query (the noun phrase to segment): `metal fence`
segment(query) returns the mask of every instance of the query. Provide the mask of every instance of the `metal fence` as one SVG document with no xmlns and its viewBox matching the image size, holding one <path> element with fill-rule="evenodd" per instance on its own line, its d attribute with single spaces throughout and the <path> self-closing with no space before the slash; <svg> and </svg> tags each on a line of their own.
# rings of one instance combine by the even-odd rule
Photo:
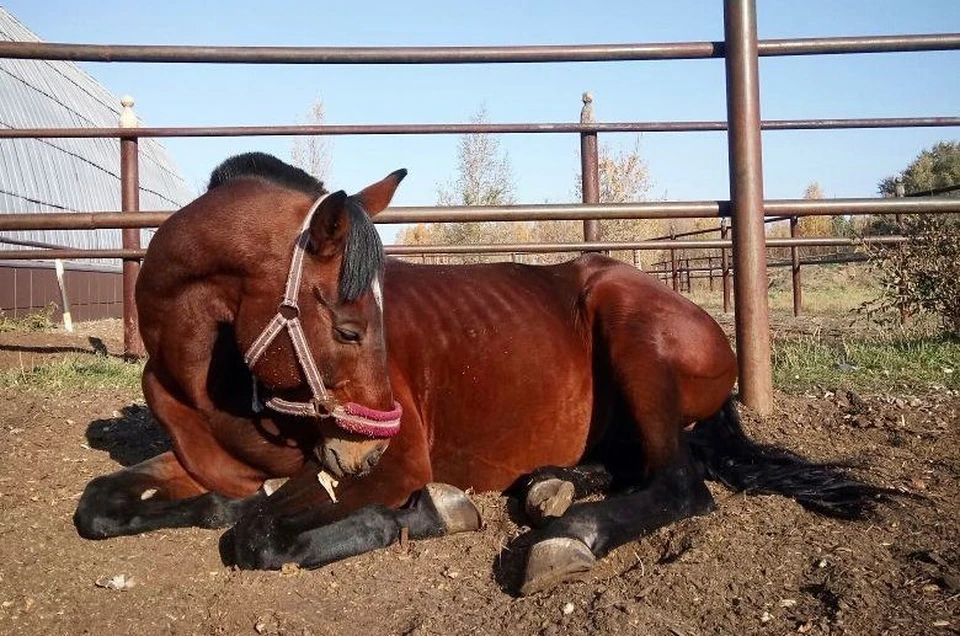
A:
<svg viewBox="0 0 960 636">
<path fill-rule="evenodd" d="M 121 139 L 122 210 L 77 214 L 16 214 L 0 217 L 0 230 L 124 228 L 123 250 L 22 250 L 0 253 L 0 259 L 55 258 L 116 258 L 123 259 L 125 348 L 129 354 L 141 353 L 132 291 L 142 255 L 137 228 L 156 227 L 168 216 L 168 212 L 138 211 L 137 143 L 139 138 L 282 135 L 417 135 L 483 133 L 578 134 L 581 140 L 583 205 L 525 205 L 478 208 L 407 207 L 391 209 L 375 218 L 378 223 L 489 221 L 583 220 L 585 242 L 559 245 L 388 246 L 392 254 L 564 252 L 627 249 L 719 249 L 730 250 L 734 280 L 737 349 L 740 365 L 740 396 L 744 403 L 763 414 L 772 408 L 772 382 L 766 274 L 768 246 L 850 245 L 851 239 L 827 238 L 766 239 L 764 216 L 942 213 L 960 213 L 960 199 L 855 199 L 763 201 L 760 130 L 816 130 L 820 129 L 960 126 L 960 117 L 782 120 L 760 121 L 758 57 L 951 50 L 960 49 L 960 34 L 951 34 L 757 40 L 755 0 L 724 0 L 724 41 L 714 42 L 556 46 L 436 47 L 239 47 L 99 45 L 0 41 L 0 58 L 82 61 L 253 64 L 434 64 L 580 62 L 724 58 L 727 89 L 727 121 L 596 123 L 586 114 L 580 123 L 457 124 L 137 128 L 128 104 L 118 128 L 0 130 L 0 138 L 109 137 Z M 615 132 L 728 131 L 731 201 L 659 202 L 608 205 L 599 203 L 597 134 Z M 731 217 L 730 236 L 715 240 L 669 240 L 610 243 L 600 240 L 599 219 L 726 218 Z M 871 239 L 886 244 L 904 240 L 898 236 Z"/>
</svg>

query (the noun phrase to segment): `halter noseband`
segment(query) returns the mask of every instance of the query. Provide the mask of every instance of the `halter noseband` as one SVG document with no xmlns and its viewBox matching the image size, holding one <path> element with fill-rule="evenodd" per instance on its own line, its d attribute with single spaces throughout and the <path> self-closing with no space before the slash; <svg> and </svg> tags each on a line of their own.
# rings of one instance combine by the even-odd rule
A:
<svg viewBox="0 0 960 636">
<path fill-rule="evenodd" d="M 253 407 L 255 412 L 261 412 L 265 406 L 276 412 L 295 416 L 319 418 L 328 416 L 333 417 L 338 425 L 345 430 L 369 437 L 382 438 L 392 437 L 399 432 L 402 409 L 396 401 L 391 411 L 381 411 L 353 403 L 341 404 L 328 393 L 307 342 L 299 317 L 298 299 L 305 254 L 310 240 L 310 225 L 313 217 L 328 194 L 323 194 L 310 208 L 302 225 L 295 244 L 283 298 L 275 315 L 251 345 L 243 358 L 252 373 L 256 363 L 281 332 L 286 328 L 298 363 L 306 378 L 313 399 L 306 402 L 294 402 L 273 397 L 263 403 L 259 400 L 257 377 L 253 376 Z"/>
</svg>

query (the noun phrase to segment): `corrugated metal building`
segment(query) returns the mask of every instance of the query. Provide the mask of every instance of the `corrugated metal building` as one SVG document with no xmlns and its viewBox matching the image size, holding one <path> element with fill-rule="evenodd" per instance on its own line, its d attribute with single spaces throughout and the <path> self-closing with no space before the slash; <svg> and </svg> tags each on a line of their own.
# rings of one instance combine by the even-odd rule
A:
<svg viewBox="0 0 960 636">
<path fill-rule="evenodd" d="M 0 213 L 52 212 L 75 211 L 86 212 L 120 210 L 119 139 L 1 139 L 0 144 Z M 77 65 L 71 62 L 0 59 L 0 126 L 10 128 L 81 127 L 117 127 L 120 109 L 119 97 L 113 95 Z M 75 320 L 119 315 L 120 289 L 119 262 L 115 261 L 67 263 L 67 286 Z M 47 308 L 50 302 L 61 303 L 51 263 L 0 261 L 0 309 L 7 315 L 19 315 Z M 142 210 L 178 209 L 195 197 L 160 143 L 153 139 L 141 139 L 139 145 L 140 202 Z M 30 241 L 76 248 L 106 249 L 121 247 L 120 230 L 0 232 L 0 250 L 17 249 L 6 240 Z M 0 39 L 18 41 L 39 41 L 38 37 L 0 6 Z M 141 243 L 147 244 L 150 233 L 144 232 Z"/>
</svg>

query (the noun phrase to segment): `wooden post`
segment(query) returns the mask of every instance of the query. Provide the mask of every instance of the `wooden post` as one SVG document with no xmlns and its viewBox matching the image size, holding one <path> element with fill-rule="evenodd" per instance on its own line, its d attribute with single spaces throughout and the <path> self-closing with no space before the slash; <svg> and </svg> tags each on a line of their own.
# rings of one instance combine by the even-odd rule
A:
<svg viewBox="0 0 960 636">
<path fill-rule="evenodd" d="M 60 259 L 55 259 L 55 268 L 56 276 L 60 292 L 62 304 L 62 308 L 63 322 L 65 330 L 72 333 L 74 331 L 70 307 L 67 290 L 65 286 L 63 261 Z"/>
</svg>

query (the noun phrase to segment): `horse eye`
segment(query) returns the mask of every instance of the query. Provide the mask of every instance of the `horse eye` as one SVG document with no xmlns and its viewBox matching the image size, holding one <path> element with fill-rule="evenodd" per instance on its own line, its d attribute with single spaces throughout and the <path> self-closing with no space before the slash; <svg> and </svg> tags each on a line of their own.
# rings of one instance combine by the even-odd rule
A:
<svg viewBox="0 0 960 636">
<path fill-rule="evenodd" d="M 354 343 L 359 342 L 361 338 L 358 332 L 348 329 L 340 327 L 335 327 L 335 332 L 339 340 L 343 342 Z"/>
</svg>

